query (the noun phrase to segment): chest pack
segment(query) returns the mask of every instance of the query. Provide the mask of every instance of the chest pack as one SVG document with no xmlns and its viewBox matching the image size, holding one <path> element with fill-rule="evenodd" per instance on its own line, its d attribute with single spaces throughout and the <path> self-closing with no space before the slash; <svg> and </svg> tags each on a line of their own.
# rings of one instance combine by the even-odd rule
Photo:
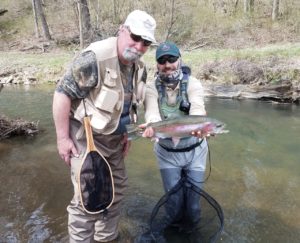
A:
<svg viewBox="0 0 300 243">
<path fill-rule="evenodd" d="M 183 75 L 182 79 L 179 80 L 179 92 L 177 96 L 177 101 L 175 106 L 171 107 L 166 104 L 166 87 L 163 82 L 163 81 L 159 79 L 159 76 L 156 80 L 155 83 L 157 91 L 159 96 L 158 99 L 160 110 L 161 116 L 165 119 L 169 117 L 169 113 L 174 113 L 180 111 L 178 112 L 182 113 L 177 115 L 188 115 L 189 113 L 190 107 L 190 103 L 188 99 L 187 89 L 188 85 L 189 77 L 191 73 L 190 67 L 186 66 L 182 66 L 182 71 Z"/>
</svg>

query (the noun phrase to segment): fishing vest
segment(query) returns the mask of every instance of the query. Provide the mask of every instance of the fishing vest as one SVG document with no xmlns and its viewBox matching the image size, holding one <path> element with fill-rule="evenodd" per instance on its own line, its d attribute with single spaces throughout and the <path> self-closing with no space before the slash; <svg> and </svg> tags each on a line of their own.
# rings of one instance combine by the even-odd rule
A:
<svg viewBox="0 0 300 243">
<path fill-rule="evenodd" d="M 118 128 L 122 113 L 125 107 L 128 111 L 124 111 L 123 115 L 133 111 L 132 107 L 135 107 L 139 101 L 139 97 L 137 97 L 137 87 L 141 80 L 144 70 L 144 64 L 141 60 L 134 64 L 135 67 L 133 75 L 132 86 L 132 95 L 128 95 L 124 91 L 120 69 L 120 66 L 117 51 L 117 37 L 111 37 L 111 38 L 93 43 L 82 52 L 89 51 L 93 51 L 96 56 L 98 71 L 98 83 L 90 92 L 88 96 L 77 104 L 72 105 L 72 110 L 74 118 L 82 123 L 86 112 L 91 118 L 91 125 L 94 132 L 97 133 L 106 135 L 111 134 Z M 83 127 L 77 132 L 76 137 L 79 138 L 83 135 Z M 132 113 L 130 117 L 135 117 Z M 135 122 L 133 119 L 131 122 Z"/>
<path fill-rule="evenodd" d="M 188 67 L 184 66 L 182 69 L 183 73 L 183 77 L 179 82 L 179 89 L 177 94 L 176 97 L 167 97 L 168 95 L 166 94 L 168 89 L 158 77 L 155 82 L 156 88 L 158 92 L 158 98 L 160 113 L 163 120 L 167 119 L 171 119 L 180 116 L 188 115 L 189 113 L 189 109 L 182 109 L 182 104 L 184 103 L 190 105 L 188 99 L 187 88 L 190 74 L 190 70 Z M 170 94 L 175 92 L 177 88 L 173 90 L 170 89 Z"/>
</svg>

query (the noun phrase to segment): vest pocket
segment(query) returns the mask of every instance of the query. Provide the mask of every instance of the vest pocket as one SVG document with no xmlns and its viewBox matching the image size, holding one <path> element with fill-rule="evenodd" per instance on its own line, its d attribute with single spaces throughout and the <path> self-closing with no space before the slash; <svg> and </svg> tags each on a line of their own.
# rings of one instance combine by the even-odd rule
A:
<svg viewBox="0 0 300 243">
<path fill-rule="evenodd" d="M 104 86 L 103 85 L 99 94 L 96 98 L 94 102 L 95 102 L 95 106 L 100 109 L 108 112 L 111 113 L 113 112 L 115 107 L 118 102 L 119 98 L 119 93 Z"/>
<path fill-rule="evenodd" d="M 106 86 L 110 87 L 114 87 L 116 86 L 117 74 L 115 70 L 108 68 L 106 68 L 105 76 L 104 81 L 103 81 Z"/>
<path fill-rule="evenodd" d="M 92 128 L 96 129 L 96 131 L 99 130 L 103 130 L 107 125 L 110 121 L 111 120 L 111 116 L 102 112 L 103 113 L 94 113 L 91 117 L 91 124 Z"/>
<path fill-rule="evenodd" d="M 79 121 L 83 122 L 83 119 L 85 115 L 85 110 L 86 107 L 86 112 L 88 116 L 91 116 L 91 124 L 94 130 L 99 131 L 101 132 L 107 125 L 111 120 L 111 114 L 105 111 L 97 109 L 98 108 L 94 106 L 89 99 L 85 99 L 85 108 L 84 108 L 83 101 L 81 101 L 80 105 L 79 105 L 74 114 L 74 118 Z M 81 137 L 83 134 L 83 132 L 80 128 L 78 132 L 77 132 L 76 136 Z"/>
</svg>

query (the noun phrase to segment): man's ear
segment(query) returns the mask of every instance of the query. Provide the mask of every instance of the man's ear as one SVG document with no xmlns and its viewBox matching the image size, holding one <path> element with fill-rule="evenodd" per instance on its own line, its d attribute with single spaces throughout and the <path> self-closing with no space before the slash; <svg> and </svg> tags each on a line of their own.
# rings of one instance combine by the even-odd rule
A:
<svg viewBox="0 0 300 243">
<path fill-rule="evenodd" d="M 120 31 L 124 31 L 125 28 L 127 28 L 123 25 L 120 25 L 119 30 Z"/>
<path fill-rule="evenodd" d="M 124 25 L 120 25 L 116 33 L 116 36 L 119 36 L 120 32 L 124 31 Z"/>
</svg>

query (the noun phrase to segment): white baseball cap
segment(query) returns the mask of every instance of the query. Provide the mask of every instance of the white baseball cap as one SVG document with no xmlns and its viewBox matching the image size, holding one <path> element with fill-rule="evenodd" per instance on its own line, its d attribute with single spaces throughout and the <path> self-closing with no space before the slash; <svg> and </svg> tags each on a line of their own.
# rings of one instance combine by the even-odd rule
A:
<svg viewBox="0 0 300 243">
<path fill-rule="evenodd" d="M 155 30 L 156 26 L 156 22 L 153 17 L 148 14 L 144 11 L 138 10 L 134 10 L 128 15 L 124 25 L 129 27 L 130 30 L 133 34 L 141 36 L 143 39 L 148 40 L 154 43 L 156 43 L 156 41 L 154 35 Z"/>
</svg>

